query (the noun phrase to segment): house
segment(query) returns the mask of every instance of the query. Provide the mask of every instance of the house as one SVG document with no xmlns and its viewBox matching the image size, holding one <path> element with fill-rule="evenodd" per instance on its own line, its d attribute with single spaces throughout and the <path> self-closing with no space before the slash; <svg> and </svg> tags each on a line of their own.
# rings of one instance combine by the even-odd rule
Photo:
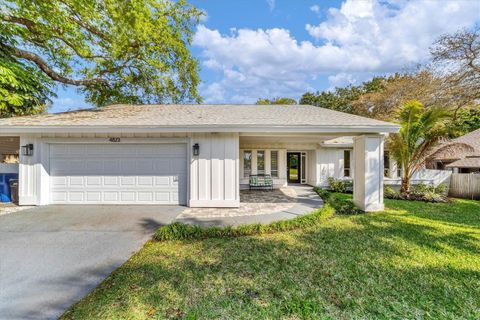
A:
<svg viewBox="0 0 480 320">
<path fill-rule="evenodd" d="M 446 170 L 452 170 L 457 173 L 467 173 L 480 172 L 480 129 L 478 129 L 465 135 L 441 144 L 427 159 L 427 168 L 431 169 Z"/>
<path fill-rule="evenodd" d="M 178 204 L 193 207 L 238 207 L 240 202 L 240 188 L 248 188 L 250 174 L 271 174 L 276 188 L 291 184 L 325 185 L 328 176 L 351 176 L 355 180 L 354 201 L 363 211 L 383 210 L 383 149 L 385 136 L 399 130 L 398 125 L 308 105 L 113 105 L 102 108 L 59 113 L 0 119 L 0 136 L 19 137 L 19 201 L 21 205 L 72 204 Z M 333 148 L 328 141 L 344 136 L 353 137 L 351 145 L 347 148 Z"/>
</svg>

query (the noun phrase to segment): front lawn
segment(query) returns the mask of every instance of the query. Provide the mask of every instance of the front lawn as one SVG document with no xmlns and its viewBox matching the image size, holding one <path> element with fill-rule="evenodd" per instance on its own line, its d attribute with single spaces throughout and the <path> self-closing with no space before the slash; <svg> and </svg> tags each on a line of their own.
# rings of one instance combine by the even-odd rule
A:
<svg viewBox="0 0 480 320">
<path fill-rule="evenodd" d="M 448 204 L 386 200 L 387 211 L 351 216 L 336 216 L 307 229 L 248 237 L 156 242 L 150 242 L 89 295 L 66 312 L 63 317 L 67 319 L 140 319 L 153 318 L 182 319 L 276 319 L 280 318 L 295 319 L 321 318 L 328 319 L 376 318 L 387 319 L 480 319 L 480 201 L 458 200 Z"/>
</svg>

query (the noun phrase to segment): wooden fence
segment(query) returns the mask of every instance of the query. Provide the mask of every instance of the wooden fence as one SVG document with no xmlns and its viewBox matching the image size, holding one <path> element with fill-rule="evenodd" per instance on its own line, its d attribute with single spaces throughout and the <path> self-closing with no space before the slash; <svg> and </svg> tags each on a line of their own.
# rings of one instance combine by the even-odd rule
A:
<svg viewBox="0 0 480 320">
<path fill-rule="evenodd" d="M 465 174 L 455 173 L 451 175 L 449 192 L 449 196 L 454 197 L 470 199 L 475 199 L 480 200 L 480 174 Z"/>
</svg>

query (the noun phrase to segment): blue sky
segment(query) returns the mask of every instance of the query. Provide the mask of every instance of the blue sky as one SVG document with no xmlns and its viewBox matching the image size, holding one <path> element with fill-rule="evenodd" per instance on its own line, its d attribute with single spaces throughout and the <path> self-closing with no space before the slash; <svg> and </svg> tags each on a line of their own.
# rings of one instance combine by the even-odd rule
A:
<svg viewBox="0 0 480 320">
<path fill-rule="evenodd" d="M 480 1 L 474 0 L 455 1 L 389 0 L 330 1 L 246 0 L 229 1 L 221 0 L 191 0 L 190 2 L 207 13 L 197 29 L 192 46 L 192 54 L 200 60 L 202 83 L 199 90 L 206 103 L 253 103 L 260 97 L 288 96 L 297 99 L 306 91 L 327 90 L 340 86 L 359 83 L 374 76 L 400 71 L 420 63 L 428 62 L 430 45 L 441 34 L 453 32 L 461 28 L 469 28 L 480 21 Z M 83 98 L 73 87 L 59 87 L 50 113 L 88 107 Z"/>
</svg>

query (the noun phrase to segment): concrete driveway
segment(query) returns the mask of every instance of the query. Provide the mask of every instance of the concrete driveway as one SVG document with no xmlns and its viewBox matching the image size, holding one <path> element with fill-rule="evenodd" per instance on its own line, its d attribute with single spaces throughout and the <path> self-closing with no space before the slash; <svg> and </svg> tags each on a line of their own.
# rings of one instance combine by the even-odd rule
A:
<svg viewBox="0 0 480 320">
<path fill-rule="evenodd" d="M 53 319 L 62 314 L 65 309 L 82 298 L 114 270 L 122 264 L 150 238 L 155 229 L 174 220 L 186 208 L 177 206 L 44 206 L 0 217 L 0 319 Z"/>
</svg>

